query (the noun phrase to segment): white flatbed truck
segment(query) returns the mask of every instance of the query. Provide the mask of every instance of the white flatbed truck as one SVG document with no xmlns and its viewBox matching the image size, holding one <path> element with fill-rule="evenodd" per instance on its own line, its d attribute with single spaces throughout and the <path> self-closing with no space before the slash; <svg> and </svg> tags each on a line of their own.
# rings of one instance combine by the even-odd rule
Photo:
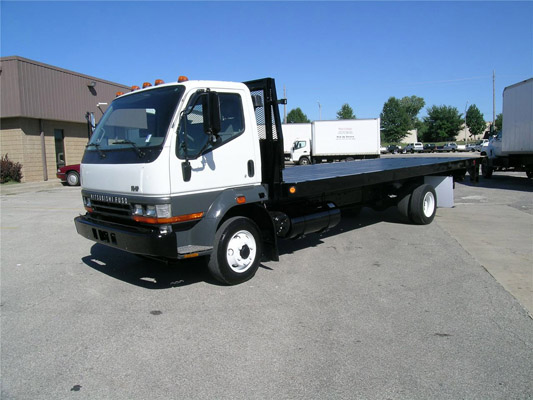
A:
<svg viewBox="0 0 533 400">
<path fill-rule="evenodd" d="M 451 176 L 463 177 L 468 169 L 472 178 L 477 176 L 476 160 L 472 158 L 436 158 L 380 159 L 284 168 L 283 139 L 274 79 L 267 78 L 243 83 L 185 80 L 134 91 L 117 97 L 109 106 L 88 143 L 81 165 L 82 199 L 87 212 L 74 219 L 79 234 L 92 241 L 135 254 L 169 260 L 177 260 L 205 256 L 212 276 L 226 284 L 238 284 L 254 276 L 262 259 L 278 261 L 277 238 L 294 238 L 332 228 L 340 221 L 342 209 L 367 205 L 383 207 L 394 205 L 415 224 L 429 224 L 434 218 L 438 201 L 434 186 L 425 183 L 425 179 L 437 176 L 449 181 Z"/>
</svg>

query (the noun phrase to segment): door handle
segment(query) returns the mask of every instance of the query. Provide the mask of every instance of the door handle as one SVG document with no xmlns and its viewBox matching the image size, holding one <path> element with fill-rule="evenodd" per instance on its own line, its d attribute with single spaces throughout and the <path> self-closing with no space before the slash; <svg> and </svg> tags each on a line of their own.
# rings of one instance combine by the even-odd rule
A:
<svg viewBox="0 0 533 400">
<path fill-rule="evenodd" d="M 254 163 L 253 160 L 249 160 L 247 164 L 248 174 L 249 177 L 253 177 L 255 173 Z"/>
</svg>

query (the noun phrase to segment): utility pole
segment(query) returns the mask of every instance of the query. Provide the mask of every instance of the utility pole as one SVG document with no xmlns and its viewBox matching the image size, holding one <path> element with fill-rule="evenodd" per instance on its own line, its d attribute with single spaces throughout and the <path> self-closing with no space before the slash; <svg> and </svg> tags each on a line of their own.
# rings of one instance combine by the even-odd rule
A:
<svg viewBox="0 0 533 400">
<path fill-rule="evenodd" d="M 468 137 L 467 130 L 466 118 L 467 112 L 468 102 L 467 100 L 465 107 L 465 125 L 464 129 L 465 133 L 465 146 L 468 142 L 468 140 L 467 135 Z"/>
<path fill-rule="evenodd" d="M 321 120 L 321 107 L 322 107 L 319 101 L 317 101 L 319 109 L 319 120 Z"/>
<path fill-rule="evenodd" d="M 287 121 L 287 102 L 285 102 L 284 107 L 284 122 L 286 125 Z M 284 99 L 287 99 L 286 91 L 286 87 L 284 84 Z"/>
<path fill-rule="evenodd" d="M 495 127 L 496 112 L 495 101 L 495 70 L 493 70 L 493 119 L 492 124 L 493 122 L 493 127 Z"/>
</svg>

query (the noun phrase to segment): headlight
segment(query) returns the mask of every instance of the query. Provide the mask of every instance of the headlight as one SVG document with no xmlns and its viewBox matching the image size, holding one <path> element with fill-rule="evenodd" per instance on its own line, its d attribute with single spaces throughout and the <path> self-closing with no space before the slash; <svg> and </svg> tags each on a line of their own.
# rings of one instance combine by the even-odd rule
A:
<svg viewBox="0 0 533 400">
<path fill-rule="evenodd" d="M 158 218 L 170 218 L 171 216 L 171 208 L 170 204 L 163 204 L 159 205 L 156 205 L 156 213 Z"/>
<path fill-rule="evenodd" d="M 171 204 L 146 205 L 138 204 L 134 204 L 131 211 L 133 216 L 135 217 L 137 216 L 149 218 L 171 218 Z"/>
<path fill-rule="evenodd" d="M 157 216 L 156 211 L 156 206 L 152 205 L 147 205 L 146 207 L 146 211 L 145 215 L 148 217 L 155 217 Z"/>
<path fill-rule="evenodd" d="M 144 214 L 144 210 L 142 205 L 138 204 L 135 204 L 133 207 L 133 215 L 137 215 L 142 216 Z"/>
</svg>

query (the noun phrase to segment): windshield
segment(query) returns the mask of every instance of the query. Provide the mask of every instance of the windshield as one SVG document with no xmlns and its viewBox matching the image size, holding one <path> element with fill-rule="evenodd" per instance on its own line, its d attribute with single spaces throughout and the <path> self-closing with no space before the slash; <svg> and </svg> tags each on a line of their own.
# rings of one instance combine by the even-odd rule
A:
<svg viewBox="0 0 533 400">
<path fill-rule="evenodd" d="M 127 150 L 140 158 L 146 154 L 151 155 L 146 150 L 161 148 L 166 136 L 170 123 L 178 102 L 184 91 L 184 87 L 180 85 L 153 89 L 118 98 L 112 102 L 96 128 L 87 146 L 86 154 L 89 152 L 99 154 L 101 159 L 104 154 L 107 156 L 111 150 Z M 149 162 L 147 159 L 142 162 Z"/>
</svg>

